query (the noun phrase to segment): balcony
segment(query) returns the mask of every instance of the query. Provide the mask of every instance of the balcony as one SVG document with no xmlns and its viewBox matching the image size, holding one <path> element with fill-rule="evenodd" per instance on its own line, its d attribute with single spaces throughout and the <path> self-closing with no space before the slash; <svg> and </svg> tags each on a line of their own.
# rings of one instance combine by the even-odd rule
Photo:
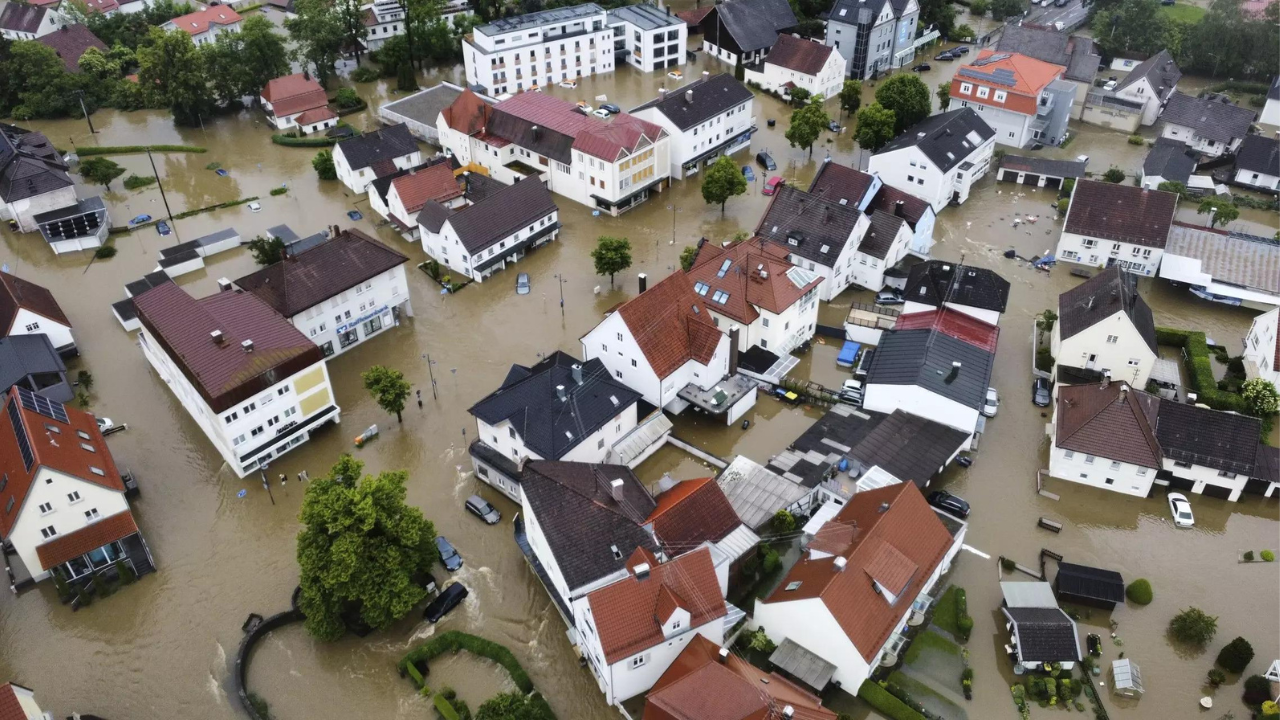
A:
<svg viewBox="0 0 1280 720">
<path fill-rule="evenodd" d="M 506 62 L 499 62 L 490 66 L 492 70 L 501 70 L 506 68 Z"/>
<path fill-rule="evenodd" d="M 1044 95 L 1040 97 L 1036 112 L 1037 116 L 1047 115 L 1054 107 L 1054 95 Z"/>
</svg>

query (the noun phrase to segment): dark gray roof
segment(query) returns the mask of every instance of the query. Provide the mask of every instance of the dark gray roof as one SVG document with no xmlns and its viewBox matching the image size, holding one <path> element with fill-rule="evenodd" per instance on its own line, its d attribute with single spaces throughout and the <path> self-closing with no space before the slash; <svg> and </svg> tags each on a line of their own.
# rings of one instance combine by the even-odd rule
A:
<svg viewBox="0 0 1280 720">
<path fill-rule="evenodd" d="M 39 28 L 48 8 L 44 7 L 15 2 L 7 2 L 0 14 L 0 28 L 11 31 L 34 34 Z"/>
<path fill-rule="evenodd" d="M 159 285 L 172 282 L 172 279 L 164 271 L 154 271 L 140 279 L 126 284 L 125 288 L 130 297 L 135 297 Z"/>
<path fill-rule="evenodd" d="M 74 182 L 66 172 L 67 166 L 63 163 L 56 150 L 43 133 L 30 131 L 16 126 L 0 124 L 0 198 L 7 202 L 13 202 L 72 186 Z M 21 6 L 11 2 L 6 6 L 6 10 Z"/>
<path fill-rule="evenodd" d="M 1031 157 L 1006 154 L 999 161 L 998 168 L 1032 173 L 1040 175 L 1065 178 L 1078 178 L 1084 176 L 1088 161 L 1066 160 L 1059 160 L 1040 157 Z"/>
<path fill-rule="evenodd" d="M 339 142 L 337 146 L 353 170 L 365 168 L 381 160 L 389 161 L 419 150 L 416 141 L 410 133 L 406 125 L 402 123 L 385 127 Z"/>
<path fill-rule="evenodd" d="M 1269 482 L 1280 483 L 1280 448 L 1270 446 L 1259 443 L 1257 451 L 1255 471 L 1249 476 Z"/>
<path fill-rule="evenodd" d="M 1059 608 L 1006 608 L 1001 608 L 1014 622 L 1020 657 L 1023 662 L 1052 662 L 1079 661 L 1079 646 L 1074 625 L 1069 617 Z"/>
<path fill-rule="evenodd" d="M 867 255 L 880 259 L 885 259 L 898 233 L 907 223 L 905 219 L 883 210 L 874 210 L 870 215 L 870 222 L 858 247 L 859 251 Z"/>
<path fill-rule="evenodd" d="M 646 4 L 627 5 L 606 11 L 609 22 L 626 22 L 635 26 L 642 30 L 649 30 L 676 25 L 684 22 L 668 10 L 665 12 L 652 5 Z"/>
<path fill-rule="evenodd" d="M 1007 306 L 1010 288 L 1010 283 L 994 271 L 985 268 L 966 266 L 939 260 L 920 262 L 911 268 L 903 295 L 909 301 L 939 307 L 945 302 L 1003 313 Z"/>
<path fill-rule="evenodd" d="M 1161 116 L 1165 122 L 1191 128 L 1201 137 L 1219 142 L 1230 143 L 1233 139 L 1244 138 L 1257 115 L 1253 110 L 1231 104 L 1219 96 L 1213 96 L 1198 98 L 1176 91 L 1170 98 Z"/>
<path fill-rule="evenodd" d="M 872 22 L 881 12 L 886 0 L 836 0 L 827 16 L 830 21 L 844 24 L 853 25 Z"/>
<path fill-rule="evenodd" d="M 1198 160 L 1198 154 L 1191 150 L 1182 141 L 1159 137 L 1143 162 L 1143 175 L 1163 177 L 1164 181 L 1186 183 L 1196 168 Z"/>
<path fill-rule="evenodd" d="M 878 466 L 905 482 L 912 482 L 922 488 L 939 470 L 968 440 L 968 433 L 901 410 L 896 410 L 881 421 L 875 424 L 848 454 L 866 468 Z"/>
<path fill-rule="evenodd" d="M 1110 602 L 1123 602 L 1125 597 L 1125 586 L 1121 574 L 1115 571 L 1059 561 L 1055 585 L 1057 591 L 1071 595 Z"/>
<path fill-rule="evenodd" d="M 558 351 L 531 367 L 513 365 L 502 386 L 471 407 L 468 412 L 491 426 L 508 420 L 526 446 L 541 458 L 559 460 L 582 441 L 636 403 L 641 395 L 614 379 L 598 358 L 582 363 L 567 354 Z M 581 385 L 574 380 L 572 367 L 580 364 Z M 558 397 L 557 386 L 565 389 L 565 401 Z"/>
<path fill-rule="evenodd" d="M 717 6 L 718 17 L 743 52 L 748 52 L 771 47 L 777 39 L 779 32 L 796 26 L 798 22 L 787 0 L 731 0 Z"/>
<path fill-rule="evenodd" d="M 866 380 L 866 384 L 916 385 L 970 408 L 980 409 L 989 386 L 994 357 L 992 353 L 935 329 L 886 330 L 874 355 Z M 953 361 L 962 363 L 959 371 L 953 374 Z"/>
<path fill-rule="evenodd" d="M 8 389 L 29 375 L 48 374 L 54 373 L 65 374 L 66 367 L 46 335 L 41 334 L 17 335 L 0 338 L 0 389 L 7 393 Z"/>
<path fill-rule="evenodd" d="M 756 230 L 756 234 L 784 247 L 791 253 L 829 267 L 833 265 L 850 239 L 857 243 L 861 238 L 852 238 L 860 214 L 856 207 L 839 205 L 785 184 L 776 192 Z"/>
<path fill-rule="evenodd" d="M 578 588 L 624 568 L 626 560 L 636 548 L 643 547 L 656 555 L 660 547 L 643 525 L 657 505 L 629 468 L 618 466 L 538 460 L 525 463 L 520 481 L 523 493 L 569 588 Z M 621 504 L 612 497 L 611 483 L 619 478 L 623 481 Z"/>
<path fill-rule="evenodd" d="M 461 95 L 463 88 L 449 83 L 443 82 L 409 96 L 381 106 L 380 110 L 395 113 L 423 123 L 433 128 L 441 111 L 450 105 Z"/>
<path fill-rule="evenodd" d="M 1245 137 L 1237 153 L 1236 162 L 1236 169 L 1265 174 L 1272 176 L 1280 176 L 1280 143 L 1277 139 L 1254 134 L 1250 134 Z"/>
<path fill-rule="evenodd" d="M 1119 91 L 1124 89 L 1145 77 L 1161 100 L 1165 100 L 1181 78 L 1181 72 L 1171 55 L 1166 49 L 1161 51 L 1144 61 L 1134 68 L 1118 85 L 1114 90 Z"/>
<path fill-rule="evenodd" d="M 475 29 L 487 35 L 503 34 L 517 30 L 577 21 L 605 11 L 596 3 L 587 3 L 582 5 L 555 8 L 498 19 L 480 26 Z"/>
<path fill-rule="evenodd" d="M 966 107 L 931 116 L 910 128 L 890 142 L 876 154 L 882 154 L 916 146 L 944 173 L 962 162 L 984 142 L 994 136 L 995 132 L 975 111 Z"/>
<path fill-rule="evenodd" d="M 1073 35 L 1069 36 L 1052 28 L 1028 24 L 1017 25 L 1009 24 L 1004 27 L 995 49 L 1001 52 L 1014 52 L 1046 62 L 1066 67 L 1065 77 L 1075 81 L 1091 83 L 1096 75 L 1100 57 L 1093 52 L 1093 41 L 1089 38 Z"/>
<path fill-rule="evenodd" d="M 1189 462 L 1223 471 L 1252 476 L 1256 469 L 1258 443 L 1261 431 L 1260 420 L 1247 416 L 1167 401 L 1160 403 L 1156 421 L 1156 435 L 1165 457 L 1178 461 Z"/>
<path fill-rule="evenodd" d="M 661 97 L 644 104 L 632 110 L 632 114 L 646 108 L 655 108 L 681 130 L 687 130 L 752 99 L 754 95 L 747 87 L 726 72 L 705 78 L 700 78 Z M 692 100 L 688 95 L 691 91 Z"/>
<path fill-rule="evenodd" d="M 285 244 L 298 240 L 300 236 L 287 225 L 283 224 L 267 228 L 267 235 L 282 240 Z"/>
<path fill-rule="evenodd" d="M 1065 340 L 1112 316 L 1117 312 L 1123 312 L 1130 320 L 1152 352 L 1157 352 L 1156 333 L 1151 309 L 1137 291 L 1136 276 L 1121 270 L 1119 265 L 1113 265 L 1082 284 L 1059 295 L 1059 309 L 1060 337 Z"/>
<path fill-rule="evenodd" d="M 533 224 L 558 209 L 549 190 L 537 177 L 528 177 L 451 214 L 448 219 L 467 251 L 474 255 L 514 233 L 517 229 Z"/>
<path fill-rule="evenodd" d="M 97 235 L 109 221 L 108 213 L 100 195 L 79 200 L 74 204 L 37 215 L 33 218 L 46 242 L 52 243 L 67 239 Z"/>
<path fill-rule="evenodd" d="M 549 127 L 502 110 L 494 110 L 490 116 L 488 124 L 484 129 L 489 134 L 506 140 L 535 154 L 549 157 L 565 164 L 572 164 L 572 148 L 575 140 L 573 136 L 559 132 Z"/>
</svg>

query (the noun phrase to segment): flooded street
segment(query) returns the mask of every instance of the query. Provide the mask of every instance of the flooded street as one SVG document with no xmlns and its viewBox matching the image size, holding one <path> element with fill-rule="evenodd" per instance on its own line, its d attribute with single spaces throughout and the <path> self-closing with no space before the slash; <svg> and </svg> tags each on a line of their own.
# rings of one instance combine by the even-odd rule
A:
<svg viewBox="0 0 1280 720">
<path fill-rule="evenodd" d="M 27 123 L 59 146 L 183 143 L 208 147 L 208 153 L 154 156 L 174 213 L 249 196 L 261 196 L 262 213 L 241 206 L 178 220 L 176 237 L 161 237 L 150 228 L 116 238 L 117 257 L 91 263 L 89 252 L 55 257 L 38 236 L 3 233 L 0 258 L 14 273 L 51 289 L 73 322 L 83 357 L 70 367 L 96 376 L 91 411 L 131 426 L 109 440 L 117 463 L 136 472 L 142 492 L 134 510 L 160 571 L 76 614 L 58 603 L 52 584 L 0 600 L 0 676 L 32 687 L 55 716 L 84 711 L 108 718 L 242 718 L 227 681 L 246 615 L 284 610 L 298 577 L 294 551 L 303 487 L 274 483 L 270 498 L 255 478 L 237 480 L 110 313 L 125 284 L 155 269 L 160 247 L 233 226 L 246 240 L 282 222 L 304 236 L 329 225 L 351 226 L 344 213 L 355 207 L 366 214 L 357 226 L 422 263 L 423 249 L 372 223 L 366 200 L 317 177 L 310 164 L 316 149 L 277 147 L 260 115 L 247 111 L 181 131 L 162 113 L 100 111 L 91 137 L 83 120 Z M 678 267 L 680 250 L 704 236 L 718 241 L 753 229 L 768 202 L 758 183 L 721 212 L 702 201 L 697 181 L 678 183 L 624 216 L 591 218 L 589 209 L 560 197 L 561 238 L 518 263 L 532 280 L 533 293 L 516 297 L 510 270 L 449 297 L 416 268 L 408 268 L 415 318 L 328 363 L 343 421 L 271 465 L 268 475 L 323 474 L 342 452 L 353 451 L 369 471 L 408 469 L 408 498 L 455 544 L 467 563 L 455 576 L 472 591 L 464 606 L 440 624 L 503 642 L 513 651 L 562 720 L 615 719 L 587 670 L 579 667 L 559 617 L 511 538 L 514 505 L 473 478 L 466 449 L 476 427 L 466 408 L 499 385 L 512 363 L 528 364 L 557 349 L 581 356 L 579 340 L 609 308 L 634 295 L 640 271 L 654 282 Z M 1175 530 L 1162 498 L 1136 499 L 1050 480 L 1057 502 L 1035 494 L 1035 470 L 1047 466 L 1046 414 L 1029 402 L 1031 319 L 1080 281 L 1061 268 L 1048 275 L 1001 256 L 1010 247 L 1026 258 L 1054 248 L 1060 228 L 1045 191 L 1014 194 L 988 176 L 964 206 L 941 212 L 934 256 L 994 268 L 1012 283 L 993 382 L 1004 400 L 970 469 L 950 468 L 940 483 L 974 505 L 968 544 L 993 558 L 963 553 L 950 579 L 966 588 L 976 625 L 969 648 L 976 676 L 970 718 L 1014 718 L 994 556 L 1005 553 L 1030 567 L 1043 546 L 1076 561 L 1151 579 L 1154 603 L 1114 611 L 1125 652 L 1141 665 L 1147 696 L 1128 710 L 1107 696 L 1113 718 L 1189 717 L 1218 646 L 1241 634 L 1254 643 L 1254 673 L 1280 654 L 1280 567 L 1235 562 L 1239 549 L 1280 549 L 1280 509 L 1251 495 L 1238 504 L 1193 495 L 1197 527 Z M 298 625 L 275 632 L 258 647 L 248 682 L 280 720 L 339 717 L 423 718 L 434 711 L 394 669 L 404 652 L 437 630 L 413 614 L 385 631 L 328 644 L 312 642 Z M 721 457 L 742 453 L 762 463 L 784 448 L 822 413 L 761 398 L 745 430 L 688 416 L 676 419 L 676 433 Z M 1140 285 L 1160 324 L 1203 329 L 1214 340 L 1237 350 L 1255 312 L 1205 302 L 1166 283 L 1143 280 Z M 768 97 L 757 97 L 758 126 L 751 152 L 771 150 L 782 174 L 805 187 L 827 154 L 844 164 L 860 161 L 850 136 L 824 133 L 811 158 L 782 139 L 790 110 Z M 1090 154 L 1090 170 L 1139 169 L 1144 152 L 1118 133 L 1072 125 L 1079 135 L 1068 148 L 1043 151 L 1054 158 Z M 552 94 L 633 107 L 675 81 L 627 69 Z M 425 408 L 408 407 L 399 426 L 363 391 L 358 374 L 374 363 L 400 369 L 425 398 Z M 464 657 L 443 660 L 432 670 L 474 707 L 510 684 L 503 672 L 487 662 Z M 1189 657 L 1164 637 L 1168 618 L 1190 604 L 1221 618 L 1212 649 Z M 178 280 L 195 297 L 213 294 L 219 277 L 235 279 L 255 268 L 246 250 L 215 256 L 206 268 Z M 645 483 L 712 475 L 714 470 L 668 445 L 636 470 Z M 615 280 L 594 275 L 589 252 L 600 235 L 624 236 L 633 242 L 633 267 Z M 117 225 L 138 214 L 165 216 L 158 189 L 124 192 L 118 180 L 104 197 Z M 834 345 L 816 345 L 796 370 L 828 385 L 839 382 Z M 463 499 L 478 491 L 502 510 L 505 522 L 490 528 L 462 511 Z M 375 107 L 388 98 L 386 82 L 357 86 L 371 109 L 346 119 L 358 128 L 375 127 Z M 1274 214 L 1244 210 L 1234 227 L 1270 236 L 1277 226 Z M 847 293 L 821 309 L 822 323 L 839 324 L 859 293 Z M 1218 708 L 1241 710 L 1238 680 L 1217 692 Z M 146 155 L 113 156 L 130 173 L 152 175 Z M 358 451 L 351 438 L 375 422 L 383 434 Z M 933 88 L 957 68 L 936 65 L 923 79 Z M 1034 527 L 1041 515 L 1066 523 L 1060 536 Z M 460 67 L 431 73 L 427 82 L 461 79 Z M 1012 227 L 1013 215 L 1039 215 L 1037 223 Z M 1107 634 L 1105 613 L 1082 621 Z M 685 77 L 712 69 L 701 55 Z M 226 178 L 204 168 L 214 161 L 230 172 Z M 1114 659 L 1117 649 L 1106 639 L 1104 659 Z M 1178 218 L 1198 223 L 1193 207 Z M 268 196 L 284 183 L 288 194 Z"/>
</svg>

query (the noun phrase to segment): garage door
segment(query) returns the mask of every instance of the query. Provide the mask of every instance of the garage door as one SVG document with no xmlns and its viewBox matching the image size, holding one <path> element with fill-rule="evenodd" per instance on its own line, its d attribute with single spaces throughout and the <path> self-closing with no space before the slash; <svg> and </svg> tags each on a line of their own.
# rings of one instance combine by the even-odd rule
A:
<svg viewBox="0 0 1280 720">
<path fill-rule="evenodd" d="M 1203 494 L 1206 496 L 1224 499 L 1228 499 L 1232 493 L 1232 489 L 1227 487 L 1210 484 L 1206 484 Z"/>
<path fill-rule="evenodd" d="M 1252 478 L 1247 480 L 1243 492 L 1260 495 L 1264 495 L 1269 486 L 1269 482 L 1261 479 Z"/>
<path fill-rule="evenodd" d="M 1027 173 L 1024 177 L 1023 184 L 1028 185 L 1034 186 L 1038 185 L 1040 178 L 1038 174 Z"/>
<path fill-rule="evenodd" d="M 1174 476 L 1168 477 L 1169 486 L 1171 489 L 1189 491 L 1194 487 L 1195 482 L 1191 480 Z"/>
<path fill-rule="evenodd" d="M 1047 177 L 1045 180 L 1045 189 L 1060 189 L 1062 180 L 1061 178 L 1051 177 Z"/>
<path fill-rule="evenodd" d="M 1005 169 L 1001 169 L 998 178 L 998 182 L 1017 182 L 1018 171 Z"/>
</svg>

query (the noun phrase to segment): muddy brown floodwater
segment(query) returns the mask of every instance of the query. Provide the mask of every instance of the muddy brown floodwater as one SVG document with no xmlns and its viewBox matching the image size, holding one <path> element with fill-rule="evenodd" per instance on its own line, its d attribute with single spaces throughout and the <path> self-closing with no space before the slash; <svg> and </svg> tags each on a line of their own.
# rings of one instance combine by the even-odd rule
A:
<svg viewBox="0 0 1280 720">
<path fill-rule="evenodd" d="M 135 508 L 160 572 L 77 614 L 58 604 L 51 586 L 0 598 L 0 675 L 34 687 L 53 713 L 92 712 L 111 718 L 199 717 L 218 720 L 242 717 L 228 693 L 229 665 L 246 615 L 283 610 L 297 578 L 294 550 L 301 486 L 273 487 L 274 503 L 254 480 L 236 480 L 112 316 L 109 304 L 123 297 L 123 284 L 155 269 L 158 248 L 175 241 L 146 230 L 116 239 L 117 257 L 91 264 L 86 253 L 55 258 L 36 236 L 14 236 L 4 229 L 0 257 L 14 272 L 53 289 L 74 323 L 83 357 L 72 366 L 96 375 L 92 409 L 131 427 L 109 440 L 118 463 L 137 472 L 143 492 Z M 638 271 L 660 279 L 677 266 L 680 249 L 702 236 L 719 240 L 754 227 L 767 202 L 758 185 L 720 211 L 703 203 L 696 184 L 686 181 L 620 218 L 592 218 L 582 205 L 561 201 L 561 240 L 527 257 L 518 267 L 532 276 L 533 293 L 515 296 L 511 271 L 447 297 L 415 269 L 409 272 L 415 318 L 329 363 L 344 421 L 272 465 L 270 472 L 321 474 L 366 426 L 377 422 L 383 435 L 356 454 L 371 472 L 404 468 L 410 475 L 408 496 L 458 548 L 467 563 L 457 576 L 473 591 L 465 605 L 440 625 L 480 633 L 510 646 L 562 719 L 589 720 L 616 717 L 571 652 L 562 623 L 513 542 L 509 524 L 487 527 L 460 511 L 465 496 L 480 491 L 512 518 L 514 506 L 472 478 L 465 449 L 475 430 L 465 408 L 499 384 L 512 362 L 529 363 L 556 349 L 580 354 L 579 338 L 613 305 L 635 294 Z M 1010 246 L 1026 257 L 1053 247 L 1058 230 L 1046 193 L 1013 194 L 987 179 L 964 207 L 945 209 L 938 222 L 936 256 L 994 268 L 1014 284 L 993 381 L 1004 400 L 971 469 L 950 469 L 940 482 L 974 504 L 969 545 L 992 556 L 1007 554 L 1032 565 L 1041 546 L 1077 560 L 1152 579 L 1156 600 L 1146 608 L 1121 607 L 1114 612 L 1127 655 L 1140 663 L 1149 693 L 1132 709 L 1107 699 L 1117 718 L 1192 716 L 1213 651 L 1192 655 L 1168 643 L 1163 628 L 1177 609 L 1194 604 L 1220 617 L 1218 638 L 1246 635 L 1258 652 L 1253 671 L 1280 654 L 1280 577 L 1276 565 L 1236 565 L 1236 551 L 1280 546 L 1276 504 L 1250 497 L 1238 504 L 1195 496 L 1196 529 L 1174 530 L 1161 499 L 1135 499 L 1055 482 L 1056 503 L 1034 493 L 1034 472 L 1046 463 L 1045 415 L 1028 401 L 1031 319 L 1076 282 L 1061 268 L 1049 276 L 1000 256 Z M 248 238 L 282 222 L 305 234 L 331 224 L 348 225 L 346 210 L 369 208 L 335 182 L 320 183 L 309 165 L 314 151 L 274 146 L 263 120 L 252 112 L 215 119 L 202 129 L 176 129 L 164 113 L 101 111 L 94 118 L 100 134 L 90 137 L 82 121 L 35 122 L 58 145 L 185 143 L 209 147 L 208 154 L 155 157 L 174 212 L 251 195 L 263 196 L 261 214 L 239 207 L 177 221 L 181 240 L 231 226 Z M 248 682 L 282 720 L 316 717 L 420 718 L 432 711 L 395 673 L 394 661 L 437 629 L 411 616 L 383 632 L 329 644 L 313 643 L 297 625 L 275 632 L 258 649 Z M 950 579 L 968 589 L 969 608 L 977 623 L 969 647 L 976 676 L 971 718 L 1015 717 L 1006 686 L 1013 680 L 1003 659 L 996 561 L 965 552 Z M 764 399 L 748 414 L 749 430 L 678 417 L 677 432 L 721 456 L 743 453 L 762 462 L 783 448 L 821 413 Z M 1148 279 L 1141 285 L 1160 323 L 1201 328 L 1216 340 L 1237 348 L 1254 313 L 1207 302 Z M 783 174 L 806 184 L 827 152 L 844 164 L 861 159 L 848 135 L 818 144 L 812 160 L 781 138 L 789 110 L 760 97 L 754 150 L 773 150 Z M 410 407 L 401 426 L 377 408 L 360 386 L 359 372 L 375 362 L 401 369 L 427 399 L 425 409 Z M 599 93 L 627 108 L 652 96 L 668 79 L 627 70 L 554 94 L 591 100 Z M 508 685 L 494 666 L 460 659 L 440 665 L 440 676 L 474 704 Z M 1085 127 L 1070 148 L 1045 153 L 1065 157 L 1084 154 L 1133 169 L 1142 154 L 1119 135 Z M 613 287 L 592 271 L 588 248 L 604 233 L 631 238 L 635 265 Z M 219 277 L 235 278 L 253 269 L 247 253 L 233 251 L 179 282 L 196 296 L 213 293 Z M 707 476 L 711 469 L 667 447 L 638 469 L 643 481 Z M 137 214 L 165 215 L 157 189 L 124 192 L 118 186 L 105 196 L 117 224 Z M 817 345 L 798 369 L 827 384 L 839 381 L 834 345 Z M 421 262 L 423 252 L 366 219 L 356 224 Z M 1246 212 L 1238 226 L 1270 235 L 1275 216 Z M 855 292 L 822 309 L 823 322 L 840 323 Z M 1240 710 L 1238 680 L 1218 692 L 1219 706 Z M 385 83 L 358 86 L 373 108 L 388 97 Z M 1040 514 L 1066 522 L 1061 536 L 1035 529 Z M 116 158 L 132 172 L 151 175 L 145 155 Z M 460 79 L 460 67 L 431 72 L 427 80 Z M 925 73 L 932 86 L 954 71 L 953 65 Z M 1040 216 L 1035 224 L 1010 227 L 1014 213 Z M 432 358 L 439 399 L 432 399 L 426 354 Z M 212 161 L 230 171 L 225 179 L 204 168 Z M 355 117 L 355 125 L 372 126 L 372 110 Z M 290 192 L 271 198 L 267 191 L 284 183 Z M 564 310 L 561 315 L 557 274 L 563 278 Z M 1104 615 L 1084 621 L 1106 630 Z"/>
</svg>

